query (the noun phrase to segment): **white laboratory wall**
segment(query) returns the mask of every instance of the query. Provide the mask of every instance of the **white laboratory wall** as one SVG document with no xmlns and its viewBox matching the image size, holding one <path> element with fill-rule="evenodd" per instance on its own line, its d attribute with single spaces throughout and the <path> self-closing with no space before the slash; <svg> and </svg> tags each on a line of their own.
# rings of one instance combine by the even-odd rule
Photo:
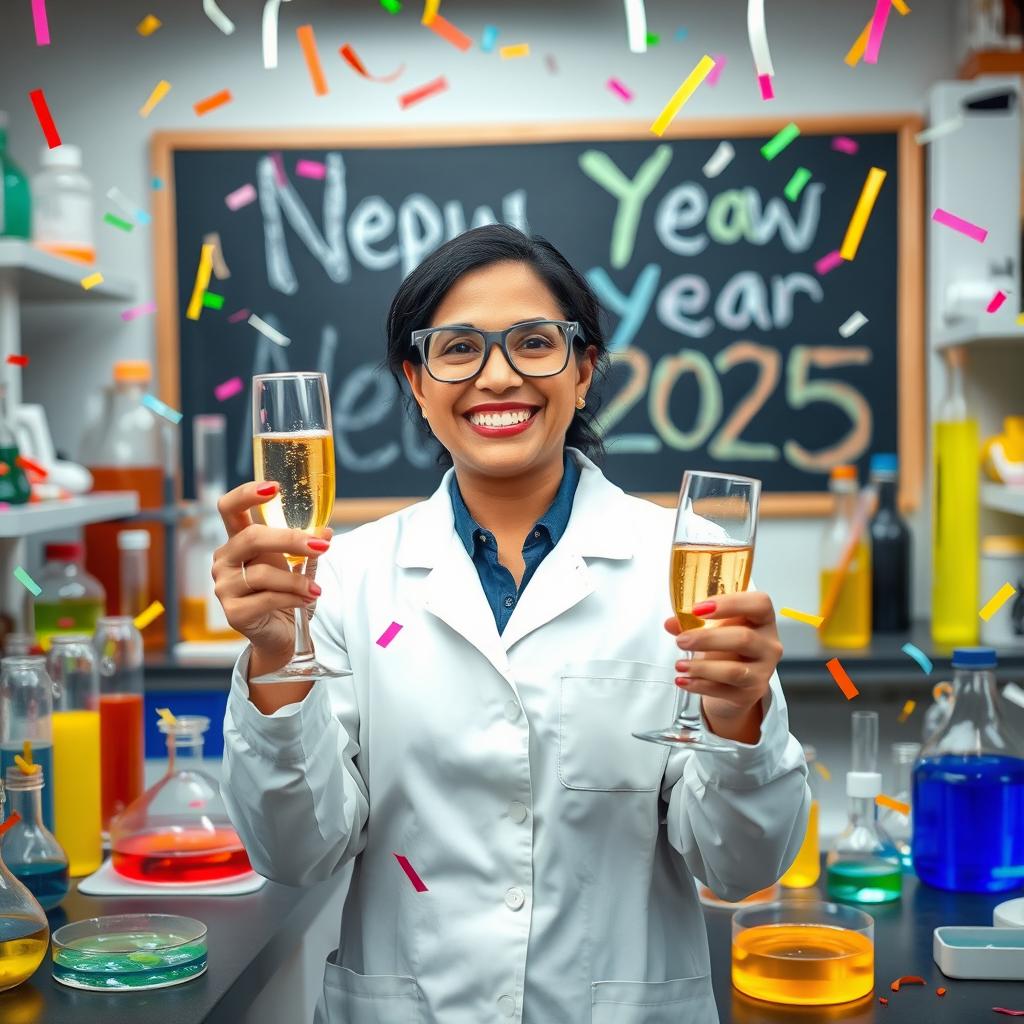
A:
<svg viewBox="0 0 1024 1024">
<path fill-rule="evenodd" d="M 874 9 L 870 0 L 771 0 L 767 21 L 776 75 L 776 100 L 760 102 L 753 77 L 743 0 L 647 0 L 648 29 L 661 35 L 661 44 L 640 56 L 627 49 L 622 0 L 520 0 L 514 4 L 480 0 L 444 0 L 443 12 L 477 40 L 486 23 L 500 27 L 499 43 L 530 42 L 531 57 L 508 62 L 477 50 L 462 54 L 418 24 L 418 0 L 406 0 L 402 15 L 388 15 L 375 0 L 296 0 L 281 7 L 279 69 L 262 68 L 259 22 L 263 5 L 255 0 L 222 1 L 238 28 L 227 38 L 204 17 L 200 3 L 48 0 L 52 46 L 34 46 L 29 4 L 7 5 L 0 30 L 0 106 L 12 114 L 12 150 L 26 167 L 34 170 L 42 141 L 26 93 L 43 86 L 63 139 L 80 145 L 100 201 L 112 184 L 145 203 L 150 188 L 147 139 L 157 129 L 444 124 L 459 122 L 587 121 L 630 116 L 649 121 L 704 52 L 725 55 L 727 63 L 717 86 L 698 90 L 685 115 L 703 118 L 768 115 L 799 120 L 799 114 L 924 111 L 927 91 L 934 82 L 955 76 L 952 0 L 928 0 L 904 18 L 892 14 L 879 64 L 849 69 L 841 58 Z M 155 355 L 153 318 L 122 324 L 115 309 L 73 308 L 26 319 L 24 342 L 33 364 L 25 373 L 25 399 L 45 403 L 59 447 L 74 454 L 82 425 L 85 397 L 106 382 L 115 359 Z M 762 525 L 754 576 L 779 604 L 808 609 L 817 605 L 816 580 L 804 567 L 817 536 L 817 522 L 767 520 Z M 153 296 L 151 236 L 144 227 L 127 234 L 100 226 L 100 268 L 132 276 L 142 303 Z M 385 74 L 404 62 L 403 87 L 446 74 L 451 90 L 405 112 L 398 108 L 395 87 L 361 81 L 336 54 L 343 41 L 351 43 L 372 71 Z M 295 36 L 296 25 L 313 23 L 331 92 L 315 98 Z M 234 102 L 199 120 L 191 109 L 195 100 L 230 87 Z M 147 121 L 136 112 L 159 79 L 169 80 L 173 89 Z M 164 20 L 164 26 L 147 40 L 136 35 L 135 24 L 150 10 Z M 615 75 L 635 91 L 636 101 L 627 105 L 604 86 Z M 920 613 L 926 609 L 923 575 L 918 572 L 915 602 Z M 913 524 L 920 535 L 927 525 L 918 514 Z M 557 74 L 545 64 L 548 53 L 556 58 Z M 837 325 L 849 311 L 836 310 Z"/>
</svg>

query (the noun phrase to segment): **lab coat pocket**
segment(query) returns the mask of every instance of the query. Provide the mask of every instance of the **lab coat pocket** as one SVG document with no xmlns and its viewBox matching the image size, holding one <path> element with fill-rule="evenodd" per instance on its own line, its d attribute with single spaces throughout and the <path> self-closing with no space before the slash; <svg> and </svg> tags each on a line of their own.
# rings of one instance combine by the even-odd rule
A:
<svg viewBox="0 0 1024 1024">
<path fill-rule="evenodd" d="M 718 1015 L 709 974 L 652 983 L 617 981 L 601 981 L 592 984 L 592 1024 L 694 1024 L 718 1024 Z"/>
<path fill-rule="evenodd" d="M 329 957 L 325 969 L 323 997 L 315 1018 L 315 1024 L 423 1024 L 423 997 L 417 981 L 413 977 L 393 975 L 362 975 L 336 964 Z"/>
<path fill-rule="evenodd" d="M 558 773 L 563 787 L 574 790 L 648 792 L 657 791 L 667 763 L 669 748 L 636 739 L 631 733 L 667 726 L 673 718 L 678 691 L 672 671 L 662 666 L 626 661 L 592 661 L 570 666 L 561 674 Z"/>
</svg>

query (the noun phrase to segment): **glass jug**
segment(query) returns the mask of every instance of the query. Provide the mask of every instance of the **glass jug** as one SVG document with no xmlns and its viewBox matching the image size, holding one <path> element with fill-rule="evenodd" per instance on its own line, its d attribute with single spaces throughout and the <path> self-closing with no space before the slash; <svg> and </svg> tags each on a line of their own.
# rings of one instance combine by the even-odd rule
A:
<svg viewBox="0 0 1024 1024">
<path fill-rule="evenodd" d="M 54 836 L 42 823 L 40 795 L 44 784 L 42 768 L 27 775 L 18 766 L 7 769 L 6 782 L 11 814 L 17 813 L 21 819 L 4 834 L 0 844 L 4 860 L 13 874 L 31 893 L 45 910 L 53 909 L 64 899 L 69 889 L 69 866 L 66 854 Z"/>
</svg>

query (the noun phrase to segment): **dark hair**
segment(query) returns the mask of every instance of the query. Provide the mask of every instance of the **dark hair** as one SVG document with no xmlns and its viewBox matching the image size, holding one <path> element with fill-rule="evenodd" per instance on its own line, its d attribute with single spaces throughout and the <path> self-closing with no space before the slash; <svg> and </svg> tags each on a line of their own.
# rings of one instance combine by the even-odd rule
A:
<svg viewBox="0 0 1024 1024">
<path fill-rule="evenodd" d="M 402 282 L 392 302 L 387 319 L 387 346 L 386 365 L 401 387 L 405 379 L 402 369 L 403 360 L 419 363 L 419 354 L 410 344 L 411 331 L 429 326 L 434 312 L 452 286 L 466 273 L 500 262 L 517 262 L 529 265 L 551 291 L 562 308 L 565 319 L 580 322 L 581 347 L 594 346 L 598 356 L 594 371 L 598 379 L 605 374 L 609 362 L 606 342 L 600 322 L 600 305 L 587 281 L 550 242 L 539 236 L 528 236 L 515 228 L 503 225 L 488 225 L 469 230 L 448 241 L 425 258 Z M 576 410 L 566 433 L 565 444 L 578 448 L 594 461 L 601 461 L 605 454 L 602 440 L 591 421 L 600 402 L 592 387 L 586 410 Z M 429 437 L 433 437 L 428 422 L 421 416 L 412 395 L 405 392 L 406 411 Z M 451 455 L 441 445 L 437 463 L 443 467 L 452 465 Z"/>
</svg>

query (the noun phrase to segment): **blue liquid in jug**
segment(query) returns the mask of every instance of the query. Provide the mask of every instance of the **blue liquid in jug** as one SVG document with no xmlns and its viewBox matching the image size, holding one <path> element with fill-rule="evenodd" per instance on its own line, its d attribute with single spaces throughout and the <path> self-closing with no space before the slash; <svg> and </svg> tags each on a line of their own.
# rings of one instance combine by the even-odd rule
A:
<svg viewBox="0 0 1024 1024">
<path fill-rule="evenodd" d="M 53 909 L 61 903 L 69 892 L 69 874 L 68 865 L 63 862 L 40 862 L 27 864 L 11 863 L 7 865 L 16 878 L 28 889 L 45 910 Z"/>
<path fill-rule="evenodd" d="M 914 770 L 914 816 L 913 857 L 915 870 L 921 880 L 938 889 L 966 892 L 1002 892 L 1024 886 L 1024 870 L 1015 877 L 1000 877 L 999 870 L 1024 869 L 1024 758 L 989 755 L 973 756 L 945 755 L 922 760 Z"/>
<path fill-rule="evenodd" d="M 54 832 L 53 787 L 53 771 L 52 748 L 50 744 L 32 745 L 32 760 L 41 766 L 43 772 L 44 784 L 41 794 L 41 806 L 43 823 L 50 832 Z M 15 766 L 15 756 L 23 754 L 23 746 L 20 742 L 16 744 L 4 744 L 0 749 L 0 777 L 6 779 L 7 768 Z"/>
</svg>

